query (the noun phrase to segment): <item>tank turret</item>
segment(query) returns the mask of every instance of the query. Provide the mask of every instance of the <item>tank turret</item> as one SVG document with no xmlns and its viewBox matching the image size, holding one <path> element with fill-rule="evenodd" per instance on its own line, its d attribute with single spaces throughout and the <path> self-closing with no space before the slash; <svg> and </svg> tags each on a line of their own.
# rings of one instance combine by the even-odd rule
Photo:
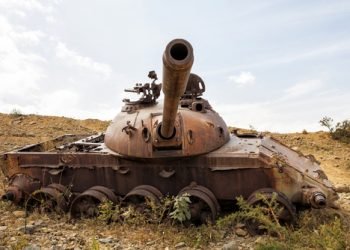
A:
<svg viewBox="0 0 350 250">
<path fill-rule="evenodd" d="M 192 45 L 184 39 L 173 39 L 166 47 L 163 56 L 163 85 L 157 85 L 154 80 L 151 85 L 147 82 L 143 85 L 137 84 L 132 92 L 143 93 L 142 97 L 137 101 L 124 100 L 125 104 L 121 113 L 117 115 L 107 130 L 105 138 L 105 144 L 109 149 L 126 157 L 154 158 L 163 157 L 176 157 L 196 155 L 210 152 L 224 145 L 229 139 L 229 133 L 226 125 L 222 118 L 211 107 L 208 101 L 200 97 L 205 89 L 203 80 L 197 75 L 190 73 L 194 58 Z M 163 105 L 156 102 L 155 94 L 150 86 L 162 88 L 164 95 Z"/>
</svg>

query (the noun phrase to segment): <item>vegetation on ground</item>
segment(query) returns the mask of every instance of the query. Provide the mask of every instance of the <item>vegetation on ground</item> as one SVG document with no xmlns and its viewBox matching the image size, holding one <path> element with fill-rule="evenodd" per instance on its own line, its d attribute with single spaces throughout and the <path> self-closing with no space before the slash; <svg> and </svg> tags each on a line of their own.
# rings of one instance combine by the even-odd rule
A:
<svg viewBox="0 0 350 250">
<path fill-rule="evenodd" d="M 341 122 L 337 122 L 335 126 L 333 124 L 333 119 L 329 117 L 325 116 L 327 117 L 323 117 L 319 122 L 320 124 L 328 129 L 332 138 L 336 140 L 338 140 L 345 143 L 349 143 L 350 145 L 350 120 L 345 120 Z"/>
<path fill-rule="evenodd" d="M 234 234 L 236 226 L 253 221 L 258 223 L 261 230 L 267 237 L 256 245 L 256 249 L 320 249 L 350 249 L 350 216 L 343 213 L 337 210 L 329 209 L 318 210 L 316 209 L 306 210 L 299 213 L 297 222 L 292 225 L 283 225 L 278 219 L 282 209 L 274 196 L 270 199 L 262 194 L 258 194 L 258 199 L 262 201 L 261 206 L 251 206 L 241 197 L 237 197 L 237 204 L 240 210 L 220 218 L 213 224 L 202 225 L 199 227 L 183 223 L 185 218 L 185 214 L 190 214 L 189 206 L 173 206 L 180 200 L 186 204 L 189 204 L 188 196 L 177 197 L 167 197 L 158 203 L 147 200 L 143 207 L 142 213 L 137 209 L 141 207 L 128 206 L 123 208 L 119 206 L 114 207 L 110 202 L 105 202 L 100 205 L 100 213 L 99 220 L 112 226 L 119 227 L 129 226 L 138 228 L 143 227 L 148 228 L 162 239 L 167 238 L 172 238 L 186 243 L 186 245 L 194 248 L 208 246 L 209 243 L 215 243 L 221 240 L 229 234 Z M 175 220 L 180 223 L 174 223 L 174 211 L 177 210 L 176 214 L 182 214 Z M 165 206 L 169 211 L 165 211 Z"/>
<path fill-rule="evenodd" d="M 19 117 L 23 115 L 23 113 L 18 109 L 15 108 L 11 111 L 10 116 L 15 117 Z"/>
</svg>

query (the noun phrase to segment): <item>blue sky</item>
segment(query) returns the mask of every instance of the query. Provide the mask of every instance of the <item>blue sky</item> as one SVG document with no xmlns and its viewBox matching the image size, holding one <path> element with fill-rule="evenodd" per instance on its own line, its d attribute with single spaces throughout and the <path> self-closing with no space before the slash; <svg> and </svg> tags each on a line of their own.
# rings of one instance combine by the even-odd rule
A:
<svg viewBox="0 0 350 250">
<path fill-rule="evenodd" d="M 184 1 L 109 1 L 105 0 L 95 1 L 80 0 L 60 1 L 16 0 L 0 0 L 0 112 L 8 113 L 17 108 L 24 113 L 56 115 L 80 118 L 96 118 L 110 120 L 120 111 L 124 94 L 123 89 L 130 87 L 135 83 L 148 81 L 147 76 L 149 70 L 156 70 L 161 80 L 162 64 L 161 56 L 167 43 L 174 38 L 184 38 L 193 44 L 195 59 L 192 71 L 202 76 L 208 89 L 204 95 L 229 125 L 240 127 L 252 126 L 261 131 L 265 130 L 287 132 L 306 130 L 313 131 L 321 129 L 317 121 L 327 115 L 338 121 L 350 118 L 350 1 Z"/>
</svg>

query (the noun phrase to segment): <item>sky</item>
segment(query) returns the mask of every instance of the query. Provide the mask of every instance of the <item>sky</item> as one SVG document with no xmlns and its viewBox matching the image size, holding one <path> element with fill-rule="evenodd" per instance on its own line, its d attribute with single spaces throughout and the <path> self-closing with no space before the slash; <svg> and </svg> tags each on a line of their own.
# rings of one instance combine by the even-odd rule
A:
<svg viewBox="0 0 350 250">
<path fill-rule="evenodd" d="M 162 55 L 168 42 L 176 38 L 184 38 L 193 45 L 195 60 L 191 71 L 202 77 L 206 85 L 204 96 L 230 126 L 247 128 L 252 127 L 260 131 L 288 132 L 317 131 L 322 129 L 318 121 L 325 116 L 332 117 L 334 121 L 342 121 L 350 117 L 350 1 L 298 1 L 294 0 L 238 1 L 181 0 L 173 1 L 150 0 L 146 1 L 93 0 L 0 0 L 0 113 L 10 113 L 17 110 L 24 114 L 55 115 L 82 119 L 91 118 L 110 120 L 121 110 L 123 97 L 129 96 L 122 91 L 138 82 L 149 82 L 147 75 L 150 70 L 155 70 L 162 80 Z"/>
</svg>

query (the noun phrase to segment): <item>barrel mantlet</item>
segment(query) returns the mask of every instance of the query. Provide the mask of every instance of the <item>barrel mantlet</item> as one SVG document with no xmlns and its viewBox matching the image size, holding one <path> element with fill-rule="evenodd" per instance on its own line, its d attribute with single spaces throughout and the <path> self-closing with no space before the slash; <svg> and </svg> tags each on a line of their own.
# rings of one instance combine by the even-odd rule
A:
<svg viewBox="0 0 350 250">
<path fill-rule="evenodd" d="M 133 113 L 122 112 L 116 116 L 108 128 L 105 137 L 106 143 L 109 149 L 130 158 L 136 157 L 140 158 L 177 157 L 193 156 L 210 152 L 224 145 L 229 139 L 229 135 L 227 127 L 225 123 L 218 113 L 212 110 L 208 110 L 199 112 L 185 108 L 179 108 L 174 124 L 176 132 L 172 140 L 167 140 L 161 137 L 158 130 L 163 117 L 162 112 L 162 106 L 159 104 L 149 107 L 140 109 Z M 132 128 L 127 131 L 126 130 L 129 123 Z"/>
</svg>

